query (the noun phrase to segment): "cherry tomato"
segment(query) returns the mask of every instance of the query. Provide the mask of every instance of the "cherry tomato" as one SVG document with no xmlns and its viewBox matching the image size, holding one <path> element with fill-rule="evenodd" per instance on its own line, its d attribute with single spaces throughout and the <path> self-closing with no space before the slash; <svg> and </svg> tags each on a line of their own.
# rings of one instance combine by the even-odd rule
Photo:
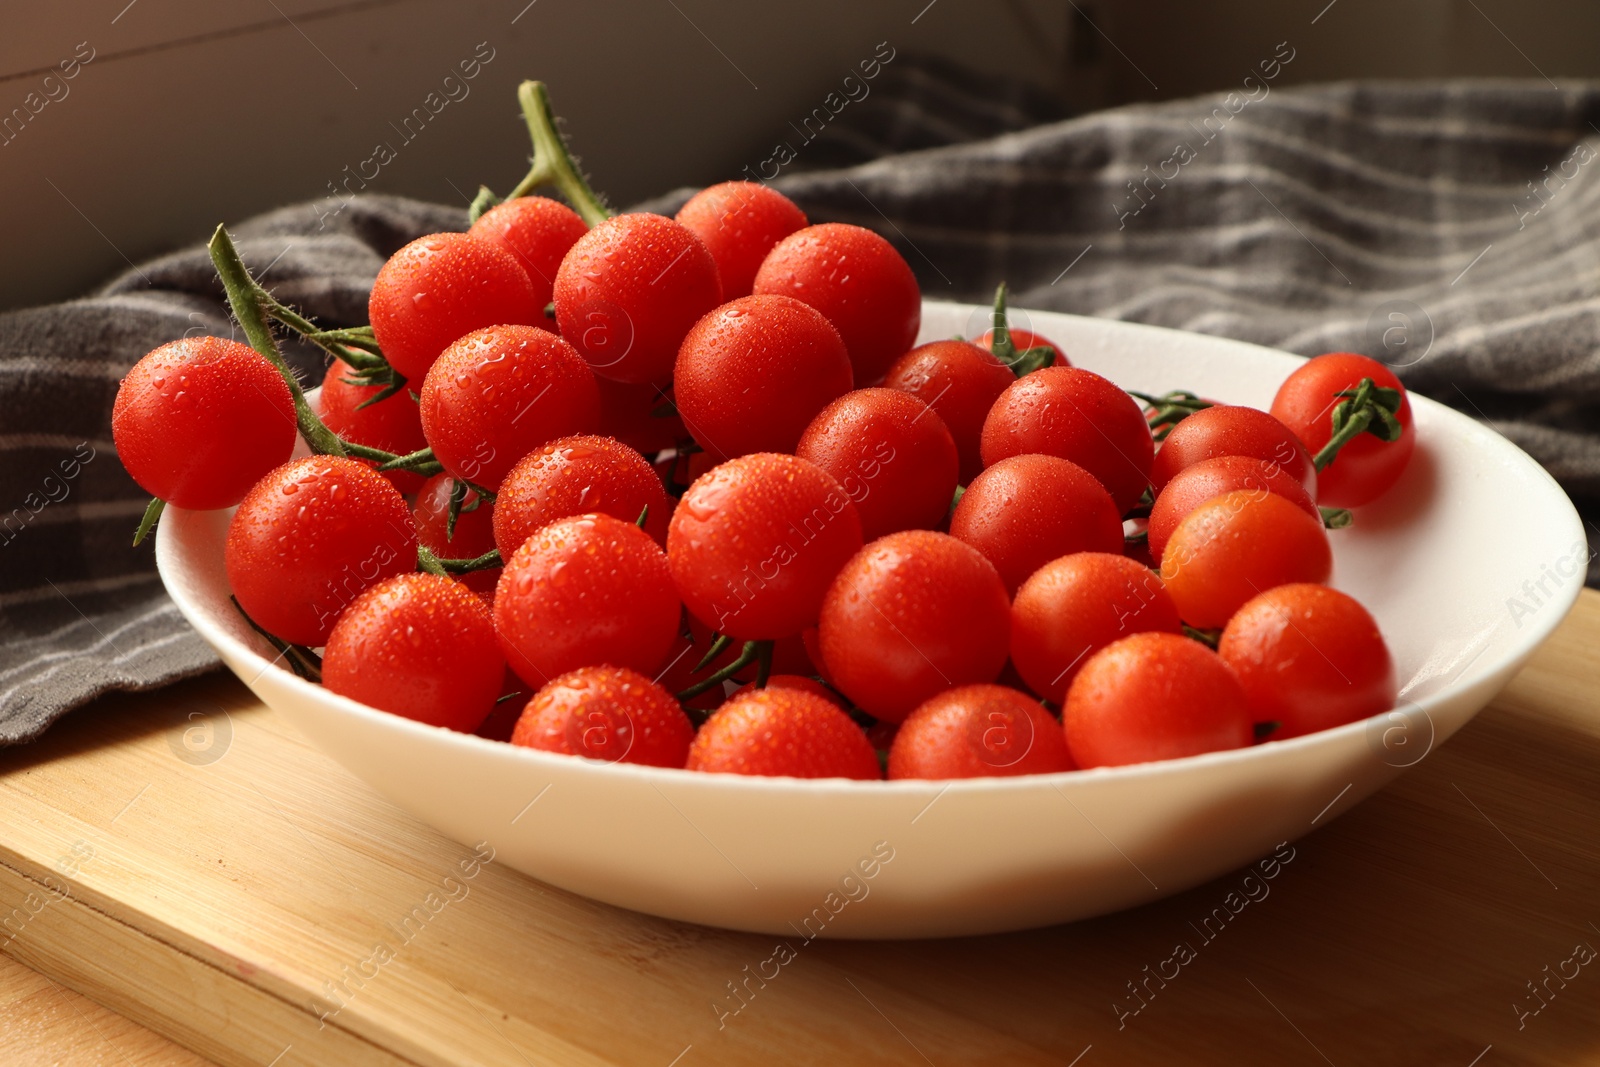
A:
<svg viewBox="0 0 1600 1067">
<path fill-rule="evenodd" d="M 514 256 L 492 243 L 462 233 L 441 233 L 418 238 L 398 250 L 379 271 L 369 298 L 369 319 L 379 344 L 390 364 L 416 387 L 444 348 L 475 329 L 511 324 L 535 326 L 545 321 L 531 282 Z"/>
<path fill-rule="evenodd" d="M 622 762 L 662 767 L 683 767 L 694 735 L 692 723 L 672 695 L 648 677 L 632 670 L 601 665 L 581 668 L 559 676 L 543 686 L 529 702 L 517 722 L 510 741 L 515 745 L 613 763 Z"/>
<path fill-rule="evenodd" d="M 1110 494 L 1120 515 L 1133 507 L 1148 486 L 1154 448 L 1149 428 L 1137 402 L 1107 379 L 1079 367 L 1046 367 L 1015 381 L 996 402 L 985 421 L 982 437 L 982 456 L 986 467 L 1017 454 L 1038 453 L 1057 456 L 1074 462 L 1098 479 Z"/>
<path fill-rule="evenodd" d="M 801 437 L 795 453 L 831 474 L 856 504 L 866 541 L 904 529 L 937 527 L 946 519 L 957 482 L 958 460 L 954 442 L 939 416 L 919 399 L 895 389 L 871 388 L 848 392 L 818 413 Z"/>
<path fill-rule="evenodd" d="M 804 691 L 823 698 L 839 706 L 841 700 L 834 692 L 821 683 L 810 677 L 790 674 L 773 674 L 767 679 L 766 689 L 790 689 Z M 738 696 L 745 693 L 758 691 L 756 684 L 753 680 L 745 684 L 736 690 L 733 696 Z"/>
<path fill-rule="evenodd" d="M 239 502 L 254 483 L 289 457 L 296 441 L 296 419 L 291 394 L 279 371 L 267 359 L 244 344 L 209 336 L 182 339 L 159 346 L 138 361 L 121 381 L 113 407 L 112 430 L 118 458 L 140 487 L 154 496 L 180 507 L 204 510 L 227 507 Z"/>
<path fill-rule="evenodd" d="M 652 383 L 632 384 L 596 377 L 600 400 L 599 433 L 614 438 L 646 455 L 674 447 L 690 436 L 679 414 L 656 414 L 671 399 L 666 391 Z"/>
<path fill-rule="evenodd" d="M 664 382 L 671 377 L 679 345 L 695 322 L 722 302 L 716 264 L 698 237 L 680 224 L 659 215 L 637 213 L 620 215 L 599 224 L 574 244 L 557 272 L 553 296 L 560 330 L 598 375 L 629 383 Z"/>
<path fill-rule="evenodd" d="M 1052 354 L 1050 361 L 1045 366 L 1071 366 L 1070 362 L 1059 346 L 1043 336 L 1028 330 L 1007 327 L 1012 344 L 1018 353 L 1032 348 L 1043 347 L 1050 349 Z M 992 352 L 995 332 L 991 329 L 984 332 L 976 341 L 978 345 Z"/>
<path fill-rule="evenodd" d="M 495 501 L 481 501 L 475 490 L 467 489 L 456 522 L 453 537 L 449 535 L 449 502 L 456 483 L 447 473 L 429 478 L 418 493 L 412 512 L 420 543 L 441 559 L 475 559 L 496 547 L 493 532 Z M 489 568 L 458 576 L 456 580 L 491 600 L 502 568 Z"/>
<path fill-rule="evenodd" d="M 599 395 L 592 372 L 569 344 L 550 332 L 528 326 L 501 326 L 477 330 L 459 339 L 442 353 L 422 385 L 420 410 L 425 436 L 440 464 L 452 475 L 495 492 L 507 472 L 528 452 L 556 438 L 595 431 L 599 421 Z"/>
<path fill-rule="evenodd" d="M 573 245 L 588 232 L 588 227 L 577 214 L 564 204 L 546 197 L 524 196 L 501 203 L 484 213 L 467 231 L 470 236 L 492 243 L 514 256 L 527 275 L 532 286 L 535 305 L 542 311 L 551 302 L 555 277 L 561 261 Z"/>
<path fill-rule="evenodd" d="M 607 664 L 642 671 L 656 670 L 677 635 L 681 607 L 661 548 L 633 524 L 602 514 L 587 514 L 558 520 L 536 531 L 507 559 L 496 591 L 494 611 L 496 628 L 509 665 L 525 680 L 538 685 L 576 668 Z"/>
<path fill-rule="evenodd" d="M 1355 389 L 1362 379 L 1370 377 L 1377 386 L 1400 391 L 1399 410 L 1394 414 L 1402 429 L 1399 439 L 1388 443 L 1371 433 L 1362 433 L 1347 443 L 1320 473 L 1318 502 L 1327 506 L 1353 508 L 1371 502 L 1394 485 L 1403 472 L 1415 448 L 1415 432 L 1409 399 L 1403 385 L 1386 366 L 1367 357 L 1348 353 L 1333 353 L 1316 357 L 1295 370 L 1278 389 L 1270 412 L 1291 429 L 1314 457 L 1332 439 L 1332 411 L 1343 399 L 1338 392 Z"/>
<path fill-rule="evenodd" d="M 1007 661 L 1010 603 L 998 571 L 978 551 L 946 534 L 912 529 L 871 542 L 843 566 L 828 592 L 819 621 L 820 646 L 834 684 L 860 707 L 877 718 L 900 722 L 917 706 L 938 693 L 955 686 L 995 681 Z"/>
<path fill-rule="evenodd" d="M 417 404 L 405 389 L 377 403 L 362 407 L 383 391 L 384 386 L 363 386 L 349 383 L 355 370 L 341 360 L 335 359 L 328 368 L 316 404 L 317 413 L 327 427 L 344 440 L 401 455 L 407 455 L 426 447 Z M 408 495 L 418 492 L 425 480 L 420 474 L 396 470 L 382 473 L 398 490 Z"/>
<path fill-rule="evenodd" d="M 1169 633 L 1151 632 L 1127 636 L 1098 651 L 1083 665 L 1068 691 L 1063 716 L 1065 735 L 1074 760 L 1082 768 L 1112 766 L 1183 757 L 1249 746 L 1254 738 L 1245 692 L 1231 670 L 1218 656 L 1199 642 Z"/>
<path fill-rule="evenodd" d="M 842 778 L 874 780 L 882 777 L 877 755 L 860 727 L 834 703 L 812 693 L 792 688 L 770 688 L 733 696 L 702 725 L 690 748 L 686 767 L 693 771 L 804 778 Z"/>
<path fill-rule="evenodd" d="M 1158 496 L 1173 476 L 1195 463 L 1222 456 L 1247 456 L 1274 464 L 1301 483 L 1312 497 L 1316 495 L 1317 473 L 1305 448 L 1291 430 L 1273 416 L 1257 409 L 1242 406 L 1216 405 L 1187 416 L 1175 425 L 1156 453 L 1151 470 L 1151 482 Z"/>
<path fill-rule="evenodd" d="M 847 224 L 829 223 L 811 226 L 788 235 L 774 247 L 761 266 L 753 284 L 753 293 L 794 297 L 817 309 L 837 328 L 848 350 L 858 386 L 879 383 L 890 366 L 914 344 L 921 322 L 921 293 L 910 267 L 889 242 L 871 230 Z"/>
<path fill-rule="evenodd" d="M 1059 704 L 1080 668 L 1094 652 L 1123 637 L 1140 632 L 1182 633 L 1178 611 L 1158 576 L 1135 561 L 1119 555 L 1097 552 L 1080 552 L 1054 560 L 1037 570 L 1018 590 L 1011 613 L 1011 660 L 1030 689 Z"/>
<path fill-rule="evenodd" d="M 1197 506 L 1180 522 L 1165 546 L 1160 574 L 1183 619 L 1195 628 L 1222 628 L 1237 609 L 1255 595 L 1279 585 L 1298 582 L 1324 583 L 1331 573 L 1332 555 L 1323 525 L 1286 498 L 1261 489 L 1231 491 Z"/>
<path fill-rule="evenodd" d="M 789 637 L 816 622 L 825 593 L 842 566 L 862 546 L 861 523 L 855 507 L 838 483 L 815 465 L 793 456 L 759 452 L 723 463 L 693 482 L 671 518 L 667 544 L 674 579 L 689 611 L 721 633 L 743 640 Z"/>
<path fill-rule="evenodd" d="M 852 389 L 851 362 L 837 331 L 820 312 L 788 296 L 741 297 L 715 310 L 696 323 L 684 339 L 675 364 L 673 387 L 677 406 L 689 431 L 707 452 L 720 459 L 756 452 L 793 452 L 808 423 L 826 404 Z"/>
<path fill-rule="evenodd" d="M 1122 552 L 1124 530 L 1118 510 L 1105 489 L 1090 473 L 1072 462 L 1049 455 L 1018 455 L 996 462 L 972 481 L 955 507 L 950 523 L 951 535 L 981 551 L 997 569 L 1011 594 L 1037 569 L 1053 559 L 1075 552 Z"/>
<path fill-rule="evenodd" d="M 428 724 L 470 733 L 477 729 L 491 712 L 502 687 L 506 666 L 496 642 L 490 612 L 480 598 L 451 579 L 421 573 L 398 574 L 366 590 L 338 617 L 323 655 L 323 684 L 331 691 L 385 711 Z"/>
<path fill-rule="evenodd" d="M 1249 600 L 1230 620 L 1219 643 L 1219 655 L 1234 671 L 1242 684 L 1255 723 L 1277 723 L 1271 739 L 1295 737 L 1370 717 L 1392 707 L 1396 691 L 1392 658 L 1374 619 L 1356 600 L 1341 592 L 1316 584 L 1289 584 L 1273 588 Z"/>
<path fill-rule="evenodd" d="M 701 239 L 717 264 L 724 301 L 750 295 L 756 274 L 764 259 L 781 239 L 809 225 L 806 216 L 791 200 L 767 186 L 749 181 L 730 181 L 711 186 L 690 197 L 674 218 Z"/>
<path fill-rule="evenodd" d="M 367 588 L 395 575 L 416 570 L 418 536 L 404 498 L 383 477 L 355 459 L 313 456 L 290 461 L 268 473 L 247 493 L 231 521 L 224 553 L 228 582 L 242 609 L 255 623 L 285 642 L 314 647 L 324 645 L 340 613 Z"/>
<path fill-rule="evenodd" d="M 494 538 L 506 559 L 535 531 L 553 521 L 582 513 L 603 513 L 633 524 L 648 507 L 645 531 L 659 543 L 664 543 L 672 505 L 654 468 L 638 452 L 610 438 L 580 435 L 560 438 L 534 450 L 520 460 L 502 482 L 494 508 Z"/>
<path fill-rule="evenodd" d="M 886 387 L 908 392 L 930 406 L 943 419 L 956 445 L 960 461 L 959 481 L 965 486 L 984 468 L 979 448 L 984 422 L 995 402 L 1016 379 L 1011 371 L 984 348 L 962 340 L 933 341 L 912 349 L 893 364 L 883 382 Z"/>
<path fill-rule="evenodd" d="M 1243 489 L 1262 490 L 1281 496 L 1295 504 L 1320 523 L 1322 515 L 1304 485 L 1283 467 L 1271 461 L 1244 456 L 1218 456 L 1186 467 L 1171 478 L 1157 496 L 1149 517 L 1148 529 L 1148 549 L 1152 560 L 1160 560 L 1168 540 L 1180 521 L 1203 502 L 1230 491 Z"/>
<path fill-rule="evenodd" d="M 1060 725 L 1037 701 L 1017 690 L 997 685 L 969 685 L 938 694 L 915 709 L 900 726 L 889 749 L 888 779 L 945 779 L 1054 773 L 1075 768 Z"/>
</svg>

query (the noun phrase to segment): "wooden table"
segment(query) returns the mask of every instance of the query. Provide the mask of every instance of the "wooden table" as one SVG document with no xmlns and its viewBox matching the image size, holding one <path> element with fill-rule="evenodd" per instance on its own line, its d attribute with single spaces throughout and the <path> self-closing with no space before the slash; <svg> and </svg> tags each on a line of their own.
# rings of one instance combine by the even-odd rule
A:
<svg viewBox="0 0 1600 1067">
<path fill-rule="evenodd" d="M 1600 962 L 1584 962 L 1600 941 L 1600 594 L 1586 592 L 1561 630 L 1491 708 L 1387 790 L 1300 841 L 1263 898 L 1246 906 L 1210 941 L 1197 928 L 1242 880 L 1242 872 L 1154 905 L 1097 920 L 1007 936 L 914 943 L 813 943 L 732 1014 L 730 989 L 772 954 L 774 939 L 663 921 L 589 902 L 488 863 L 469 879 L 445 883 L 469 852 L 395 809 L 309 745 L 230 678 L 214 676 L 149 695 L 111 697 L 63 721 L 40 743 L 0 754 L 0 913 L 5 954 L 220 1064 L 655 1065 L 812 1063 L 1109 1065 L 1116 1064 L 1600 1064 Z M 100 1062 L 38 1050 L 87 1024 L 11 995 L 1 1062 Z M 394 924 L 452 883 L 449 899 L 403 941 Z M 1151 979 L 1182 941 L 1196 950 L 1171 980 Z M 159 1039 L 103 1012 L 95 1023 L 128 1027 L 122 1045 Z M 159 1049 L 115 1062 L 177 1064 L 180 1051 Z M 209 747 L 182 733 L 213 723 Z M 8 966 L 0 990 L 30 977 Z"/>
</svg>

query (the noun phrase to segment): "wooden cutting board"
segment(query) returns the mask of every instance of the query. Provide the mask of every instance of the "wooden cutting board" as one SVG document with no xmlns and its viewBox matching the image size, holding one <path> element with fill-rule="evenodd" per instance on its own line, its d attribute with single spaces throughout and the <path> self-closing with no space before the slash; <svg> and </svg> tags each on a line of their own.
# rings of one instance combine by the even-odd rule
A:
<svg viewBox="0 0 1600 1067">
<path fill-rule="evenodd" d="M 1587 591 L 1561 630 L 1491 708 L 1384 792 L 1307 835 L 1267 881 L 1238 872 L 1163 902 L 1098 920 L 1012 935 L 922 943 L 803 943 L 782 968 L 770 966 L 776 940 L 664 921 L 589 902 L 482 860 L 393 807 L 313 748 L 230 678 L 216 675 L 152 694 L 110 697 L 62 722 L 40 743 L 0 754 L 0 947 L 17 960 L 221 1064 L 306 1065 L 755 1064 L 1232 1064 L 1600 1065 L 1600 872 L 1600 594 Z"/>
</svg>

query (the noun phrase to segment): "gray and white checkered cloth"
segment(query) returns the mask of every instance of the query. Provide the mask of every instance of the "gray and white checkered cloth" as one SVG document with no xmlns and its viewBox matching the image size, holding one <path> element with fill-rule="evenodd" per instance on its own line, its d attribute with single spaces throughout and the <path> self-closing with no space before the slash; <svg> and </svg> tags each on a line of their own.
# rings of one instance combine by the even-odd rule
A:
<svg viewBox="0 0 1600 1067">
<path fill-rule="evenodd" d="M 1014 305 L 1113 317 L 1235 337 L 1310 355 L 1331 349 L 1364 352 L 1392 363 L 1411 388 L 1483 418 L 1546 465 L 1590 518 L 1600 515 L 1600 250 L 1589 230 L 1600 236 L 1600 86 L 1553 91 L 1545 82 L 1355 83 L 1136 106 L 1036 126 L 1047 105 L 902 61 L 895 78 L 813 143 L 795 145 L 795 163 L 773 181 L 816 221 L 848 221 L 877 229 L 899 246 L 930 297 L 986 302 L 999 279 L 1011 282 Z M 204 249 L 194 248 L 139 266 L 83 300 L 0 314 L 0 745 L 31 739 L 62 713 L 107 690 L 155 687 L 217 664 L 161 590 L 150 549 L 128 546 L 145 498 L 117 464 L 107 426 L 118 379 L 147 350 L 189 332 L 229 333 L 227 312 Z M 332 326 L 363 324 L 368 288 L 385 257 L 423 233 L 465 228 L 464 210 L 371 195 L 330 216 L 325 204 L 282 208 L 233 230 L 248 264 L 282 298 Z M 293 353 L 311 381 L 323 371 L 313 352 Z M 816 166 L 917 147 L 845 169 Z M 688 194 L 680 191 L 641 207 L 669 211 Z M 926 145 L 1009 130 L 989 139 L 931 148 Z"/>
</svg>

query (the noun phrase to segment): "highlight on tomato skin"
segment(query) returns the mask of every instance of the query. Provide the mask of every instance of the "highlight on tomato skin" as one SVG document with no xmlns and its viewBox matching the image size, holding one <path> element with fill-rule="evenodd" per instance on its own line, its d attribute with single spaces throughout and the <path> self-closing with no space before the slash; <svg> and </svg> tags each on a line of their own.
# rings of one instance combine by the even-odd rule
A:
<svg viewBox="0 0 1600 1067">
<path fill-rule="evenodd" d="M 947 779 L 1053 773 L 1075 769 L 1060 723 L 1035 700 L 1016 689 L 987 684 L 958 687 L 932 697 L 914 710 L 897 729 L 889 753 L 886 776 L 890 779 Z"/>
<path fill-rule="evenodd" d="M 841 568 L 830 586 L 819 617 L 819 644 L 832 684 L 873 717 L 899 722 L 924 701 L 952 686 L 994 682 L 1007 661 L 1010 602 L 998 571 L 975 549 L 944 533 L 913 530 L 889 535 L 865 546 Z"/>
<path fill-rule="evenodd" d="M 248 492 L 230 521 L 224 553 L 228 582 L 242 610 L 257 625 L 284 641 L 315 648 L 324 645 L 340 613 L 370 585 L 416 569 L 418 539 L 411 513 L 402 495 L 381 475 L 357 460 L 328 456 L 313 456 L 290 461 L 268 473 Z"/>
<path fill-rule="evenodd" d="M 539 686 L 560 675 L 582 667 L 612 665 L 642 672 L 657 670 L 678 632 L 681 606 L 664 553 L 643 530 L 609 515 L 592 513 L 554 521 L 532 534 L 505 563 L 495 596 L 494 617 L 498 636 L 510 667 L 529 684 Z"/>
<path fill-rule="evenodd" d="M 338 617 L 323 655 L 323 684 L 330 690 L 376 708 L 429 724 L 468 733 L 477 730 L 493 709 L 505 677 L 505 662 L 496 642 L 490 612 L 478 596 L 450 578 L 415 572 L 394 576 L 366 590 Z"/>
<path fill-rule="evenodd" d="M 1300 736 L 1367 718 L 1392 708 L 1396 691 L 1392 658 L 1375 620 L 1354 598 L 1324 585 L 1297 583 L 1269 589 L 1244 604 L 1230 620 L 1219 641 L 1218 653 L 1240 679 L 1256 724 L 1276 724 L 1268 738 L 1274 740 Z"/>
<path fill-rule="evenodd" d="M 1229 667 L 1211 649 L 1185 636 L 1150 631 L 1125 637 L 1099 650 L 1084 664 L 1068 691 L 1062 722 L 1071 754 L 1079 767 L 1113 766 L 1177 758 L 1250 746 L 1254 737 L 1246 693 Z"/>
<path fill-rule="evenodd" d="M 1018 590 L 1011 609 L 1011 660 L 1027 687 L 1060 705 L 1075 676 L 1093 653 L 1123 637 L 1142 632 L 1182 633 L 1179 612 L 1159 577 L 1138 562 L 1114 553 L 1080 552 L 1057 558 L 1036 571 Z"/>
<path fill-rule="evenodd" d="M 395 252 L 379 271 L 369 298 L 368 314 L 375 337 L 389 363 L 417 388 L 444 348 L 475 329 L 508 325 L 538 326 L 545 318 L 527 274 L 514 256 L 493 243 L 462 233 L 439 233 L 418 238 Z"/>
<path fill-rule="evenodd" d="M 633 670 L 600 665 L 573 670 L 551 680 L 528 701 L 510 736 L 513 745 L 612 763 L 622 762 L 661 767 L 684 767 L 695 731 L 691 721 L 671 694 L 648 677 Z"/>
<path fill-rule="evenodd" d="M 732 697 L 706 721 L 692 743 L 686 765 L 689 771 L 803 778 L 843 778 L 874 781 L 883 777 L 877 754 L 858 725 L 832 701 L 798 688 L 781 687 L 757 690 Z"/>
<path fill-rule="evenodd" d="M 279 371 L 265 358 L 245 344 L 208 336 L 178 339 L 158 347 L 137 361 L 119 384 L 110 424 L 119 460 L 141 488 L 171 505 L 200 510 L 218 509 L 238 503 L 256 481 L 290 457 L 296 440 L 295 414 L 291 394 Z"/>
<path fill-rule="evenodd" d="M 1333 570 L 1331 548 L 1323 525 L 1285 497 L 1263 490 L 1235 490 L 1200 504 L 1178 524 L 1163 552 L 1160 576 L 1185 622 L 1199 629 L 1221 629 L 1242 605 L 1258 593 L 1280 585 L 1299 582 L 1325 584 Z"/>
</svg>

